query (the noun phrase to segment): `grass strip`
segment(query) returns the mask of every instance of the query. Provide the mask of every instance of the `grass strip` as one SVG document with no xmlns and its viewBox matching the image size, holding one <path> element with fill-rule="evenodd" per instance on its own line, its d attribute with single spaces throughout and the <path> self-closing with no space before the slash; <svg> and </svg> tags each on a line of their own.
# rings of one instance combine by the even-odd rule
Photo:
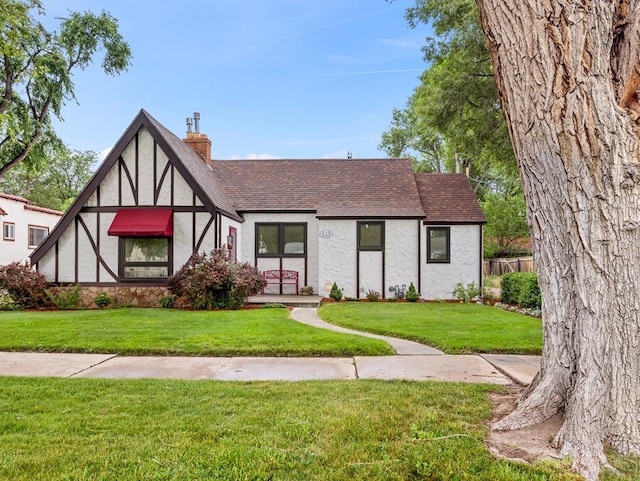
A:
<svg viewBox="0 0 640 481">
<path fill-rule="evenodd" d="M 479 353 L 541 354 L 542 345 L 542 327 L 540 319 L 506 311 L 486 305 L 457 303 L 392 303 L 342 302 L 327 304 L 320 307 L 318 314 L 325 321 L 348 328 L 417 341 L 436 347 L 449 354 Z"/>
<path fill-rule="evenodd" d="M 494 459 L 482 443 L 487 431 L 484 422 L 492 409 L 486 393 L 499 389 L 495 386 L 426 382 L 345 381 L 286 383 L 233 383 L 202 381 L 0 378 L 0 479 L 33 481 L 57 479 L 90 480 L 268 480 L 409 480 L 578 481 L 563 465 L 520 465 Z"/>
<path fill-rule="evenodd" d="M 252 356 L 324 356 L 391 355 L 394 351 L 385 342 L 360 336 L 343 334 L 311 327 L 292 320 L 287 309 L 259 309 L 232 311 L 188 311 L 173 309 L 155 309 L 123 308 L 115 309 L 67 311 L 32 311 L 0 312 L 0 350 L 10 351 L 112 353 L 131 355 Z"/>
</svg>

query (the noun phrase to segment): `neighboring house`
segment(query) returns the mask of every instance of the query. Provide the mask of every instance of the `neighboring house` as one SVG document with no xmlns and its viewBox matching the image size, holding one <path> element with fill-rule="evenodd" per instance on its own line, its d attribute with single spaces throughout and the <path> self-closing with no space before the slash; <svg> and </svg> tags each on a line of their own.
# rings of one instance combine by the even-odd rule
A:
<svg viewBox="0 0 640 481">
<path fill-rule="evenodd" d="M 166 278 L 181 268 L 194 252 L 207 252 L 217 248 L 227 248 L 234 259 L 251 263 L 261 270 L 286 269 L 298 272 L 300 285 L 312 286 L 318 294 L 327 296 L 333 281 L 350 297 L 363 297 L 372 289 L 389 298 L 392 289 L 413 282 L 425 299 L 450 298 L 456 282 L 482 284 L 482 226 L 485 220 L 466 176 L 455 174 L 414 174 L 408 159 L 256 160 L 219 161 L 211 159 L 211 143 L 205 134 L 190 131 L 182 141 L 142 109 L 51 234 L 31 256 L 31 260 L 50 281 L 58 283 L 80 283 L 88 287 L 165 289 Z M 268 286 L 267 293 L 293 293 L 295 286 Z"/>
<path fill-rule="evenodd" d="M 0 240 L 0 265 L 6 265 L 15 261 L 28 261 L 30 255 L 48 234 L 49 232 L 62 216 L 62 212 L 32 205 L 29 200 L 18 196 L 0 193 L 0 222 L 2 226 L 2 236 Z"/>
</svg>

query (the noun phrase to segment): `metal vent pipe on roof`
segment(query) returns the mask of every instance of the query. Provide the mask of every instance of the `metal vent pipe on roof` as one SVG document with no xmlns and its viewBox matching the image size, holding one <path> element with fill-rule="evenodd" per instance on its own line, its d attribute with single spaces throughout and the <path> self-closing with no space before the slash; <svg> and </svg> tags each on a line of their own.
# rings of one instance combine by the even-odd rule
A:
<svg viewBox="0 0 640 481">
<path fill-rule="evenodd" d="M 195 133 L 199 133 L 199 129 L 200 113 L 198 112 L 194 112 L 193 116 L 194 120 L 194 127 Z"/>
</svg>

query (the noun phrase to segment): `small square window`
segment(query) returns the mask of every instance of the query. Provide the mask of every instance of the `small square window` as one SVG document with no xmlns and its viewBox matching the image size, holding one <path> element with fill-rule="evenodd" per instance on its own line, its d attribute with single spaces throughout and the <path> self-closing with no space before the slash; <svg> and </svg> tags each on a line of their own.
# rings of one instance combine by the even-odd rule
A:
<svg viewBox="0 0 640 481">
<path fill-rule="evenodd" d="M 358 223 L 358 250 L 384 250 L 384 235 L 385 225 L 383 221 L 368 222 L 362 221 Z"/>
<path fill-rule="evenodd" d="M 49 231 L 48 227 L 37 226 L 33 226 L 29 225 L 28 228 L 28 248 L 36 248 L 44 239 L 48 235 Z"/>
<path fill-rule="evenodd" d="M 427 263 L 450 263 L 450 227 L 429 227 L 427 230 Z"/>
<path fill-rule="evenodd" d="M 15 224 L 13 223 L 7 222 L 3 222 L 3 240 L 10 241 L 14 241 L 15 239 Z"/>
</svg>

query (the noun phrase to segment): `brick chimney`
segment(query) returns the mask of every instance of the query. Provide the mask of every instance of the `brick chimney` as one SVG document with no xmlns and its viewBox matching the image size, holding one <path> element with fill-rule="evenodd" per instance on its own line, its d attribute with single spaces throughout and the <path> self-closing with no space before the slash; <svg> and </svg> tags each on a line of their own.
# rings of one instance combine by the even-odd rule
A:
<svg viewBox="0 0 640 481">
<path fill-rule="evenodd" d="M 185 139 L 182 140 L 192 148 L 195 152 L 199 154 L 209 167 L 211 164 L 211 147 L 212 143 L 206 134 L 199 133 L 199 126 L 200 114 L 196 111 L 193 118 L 187 118 L 187 126 L 188 130 Z M 190 130 L 193 123 L 195 131 Z"/>
</svg>

